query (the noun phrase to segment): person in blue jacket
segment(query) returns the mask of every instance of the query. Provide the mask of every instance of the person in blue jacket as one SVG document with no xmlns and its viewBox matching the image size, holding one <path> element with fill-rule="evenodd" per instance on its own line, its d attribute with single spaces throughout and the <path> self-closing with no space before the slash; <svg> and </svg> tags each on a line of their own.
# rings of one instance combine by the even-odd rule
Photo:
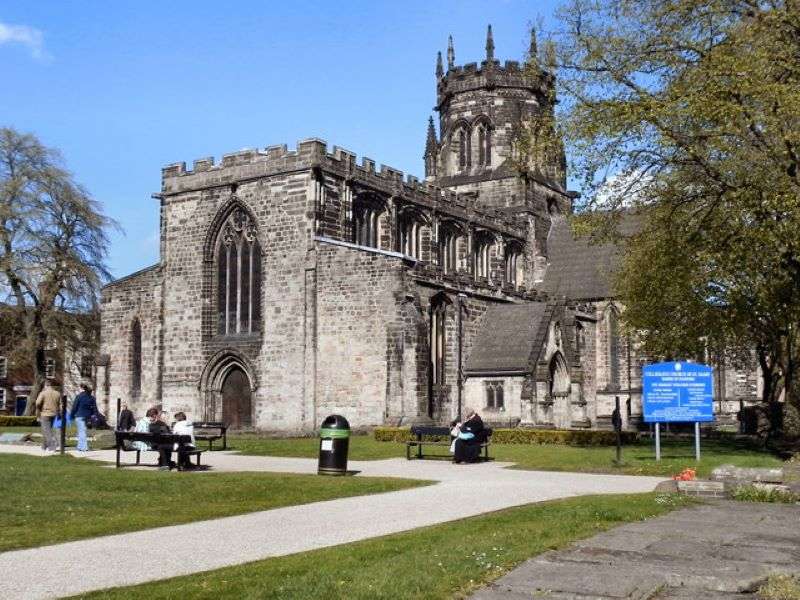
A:
<svg viewBox="0 0 800 600">
<path fill-rule="evenodd" d="M 76 423 L 78 431 L 78 435 L 77 450 L 82 452 L 89 451 L 87 436 L 87 420 L 98 413 L 98 411 L 95 398 L 91 395 L 92 389 L 85 383 L 80 386 L 82 390 L 76 397 L 73 403 L 70 411 L 70 415 Z"/>
</svg>

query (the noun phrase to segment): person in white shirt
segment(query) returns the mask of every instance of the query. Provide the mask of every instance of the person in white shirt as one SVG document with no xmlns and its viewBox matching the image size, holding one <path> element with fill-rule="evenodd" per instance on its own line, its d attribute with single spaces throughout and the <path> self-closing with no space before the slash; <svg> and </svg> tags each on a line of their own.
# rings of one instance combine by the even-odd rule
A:
<svg viewBox="0 0 800 600">
<path fill-rule="evenodd" d="M 180 450 L 193 450 L 195 446 L 193 423 L 188 421 L 184 412 L 179 412 L 174 415 L 175 421 L 172 427 L 172 433 L 178 435 L 187 435 L 191 437 L 191 445 L 179 447 L 177 443 L 175 445 L 175 450 L 178 451 L 178 463 L 180 468 L 192 468 L 188 454 Z"/>
</svg>

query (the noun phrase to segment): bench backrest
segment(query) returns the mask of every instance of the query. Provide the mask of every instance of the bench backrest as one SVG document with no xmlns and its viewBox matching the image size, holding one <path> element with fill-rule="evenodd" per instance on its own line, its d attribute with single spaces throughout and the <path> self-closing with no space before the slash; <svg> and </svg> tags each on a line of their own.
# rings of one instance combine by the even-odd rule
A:
<svg viewBox="0 0 800 600">
<path fill-rule="evenodd" d="M 171 444 L 175 443 L 186 444 L 191 444 L 191 436 L 166 433 L 133 432 L 115 431 L 116 445 L 121 447 L 125 440 L 134 441 L 143 441 L 150 445 L 157 444 Z"/>
<path fill-rule="evenodd" d="M 193 422 L 194 429 L 218 429 L 223 432 L 227 429 L 227 425 L 222 422 Z"/>
<path fill-rule="evenodd" d="M 424 437 L 445 436 L 449 437 L 451 429 L 447 427 L 419 426 L 412 426 L 410 429 L 411 434 L 419 438 Z M 491 437 L 492 433 L 492 429 L 487 427 L 482 435 L 487 439 Z"/>
<path fill-rule="evenodd" d="M 450 436 L 450 428 L 446 427 L 420 426 L 412 426 L 410 430 L 411 434 L 415 436 Z"/>
</svg>

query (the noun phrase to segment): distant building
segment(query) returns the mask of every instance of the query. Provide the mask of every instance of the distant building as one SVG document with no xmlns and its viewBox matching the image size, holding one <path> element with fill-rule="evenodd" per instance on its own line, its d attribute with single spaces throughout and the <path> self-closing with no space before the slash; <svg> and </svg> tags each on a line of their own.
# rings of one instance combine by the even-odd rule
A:
<svg viewBox="0 0 800 600">
<path fill-rule="evenodd" d="M 0 336 L 0 414 L 17 415 L 23 414 L 33 386 L 33 368 L 26 356 L 20 355 L 21 331 L 15 331 L 13 327 L 4 327 Z M 53 339 L 45 354 L 45 368 L 46 376 L 59 384 L 65 394 L 72 398 L 78 393 L 81 382 L 94 382 L 96 357 L 90 347 L 98 347 L 96 338 L 80 349 L 75 349 L 65 340 Z M 0 318 L 11 320 L 18 319 L 18 309 L 7 305 L 0 305 Z"/>
<path fill-rule="evenodd" d="M 122 397 L 140 413 L 151 404 L 189 413 L 193 419 L 224 420 L 233 427 L 301 432 L 314 430 L 328 413 L 341 413 L 356 427 L 417 422 L 447 422 L 470 405 L 491 422 L 537 427 L 584 428 L 609 427 L 615 396 L 621 396 L 625 425 L 634 426 L 641 416 L 641 366 L 644 360 L 619 330 L 620 306 L 613 298 L 607 278 L 616 261 L 616 248 L 575 241 L 567 223 L 575 194 L 567 190 L 564 153 L 559 147 L 520 174 L 514 163 L 514 139 L 524 121 L 553 107 L 555 77 L 541 68 L 496 60 L 490 29 L 484 62 L 457 66 L 451 42 L 445 64 L 440 54 L 436 71 L 438 126 L 430 119 L 424 156 L 425 181 L 371 161 L 315 139 L 300 142 L 295 150 L 275 146 L 225 155 L 219 164 L 208 157 L 162 169 L 160 262 L 106 286 L 102 300 L 102 354 L 106 359 L 98 374 L 102 400 L 108 405 Z M 723 388 L 736 400 L 741 389 Z"/>
</svg>

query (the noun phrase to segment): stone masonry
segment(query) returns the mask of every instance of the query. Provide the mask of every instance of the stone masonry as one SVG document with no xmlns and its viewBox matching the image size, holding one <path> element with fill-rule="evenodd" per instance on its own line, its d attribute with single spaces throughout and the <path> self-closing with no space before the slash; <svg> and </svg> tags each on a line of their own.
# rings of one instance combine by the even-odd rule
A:
<svg viewBox="0 0 800 600">
<path fill-rule="evenodd" d="M 521 173 L 516 169 L 513 140 L 524 120 L 553 108 L 555 77 L 535 66 L 496 61 L 490 29 L 485 61 L 456 67 L 451 44 L 446 71 L 440 56 L 437 72 L 438 133 L 430 122 L 425 157 L 425 182 L 402 173 L 316 139 L 302 140 L 293 151 L 280 145 L 194 161 L 191 169 L 181 162 L 163 168 L 160 194 L 161 250 L 159 263 L 108 285 L 103 292 L 101 350 L 106 360 L 98 378 L 101 400 L 110 408 L 117 397 L 127 401 L 138 415 L 155 404 L 172 413 L 182 409 L 194 420 L 225 420 L 239 428 L 291 432 L 312 432 L 327 414 L 341 413 L 357 428 L 416 422 L 447 422 L 471 405 L 493 422 L 545 427 L 608 427 L 614 394 L 630 399 L 626 420 L 633 426 L 640 411 L 640 359 L 614 323 L 619 310 L 608 291 L 582 289 L 580 277 L 567 295 L 547 286 L 549 269 L 573 242 L 547 248 L 553 231 L 562 225 L 576 195 L 566 189 L 563 151 Z M 526 328 L 517 348 L 505 349 L 499 328 L 488 323 L 504 323 L 511 331 Z M 536 322 L 515 321 L 513 306 L 531 305 Z"/>
</svg>

